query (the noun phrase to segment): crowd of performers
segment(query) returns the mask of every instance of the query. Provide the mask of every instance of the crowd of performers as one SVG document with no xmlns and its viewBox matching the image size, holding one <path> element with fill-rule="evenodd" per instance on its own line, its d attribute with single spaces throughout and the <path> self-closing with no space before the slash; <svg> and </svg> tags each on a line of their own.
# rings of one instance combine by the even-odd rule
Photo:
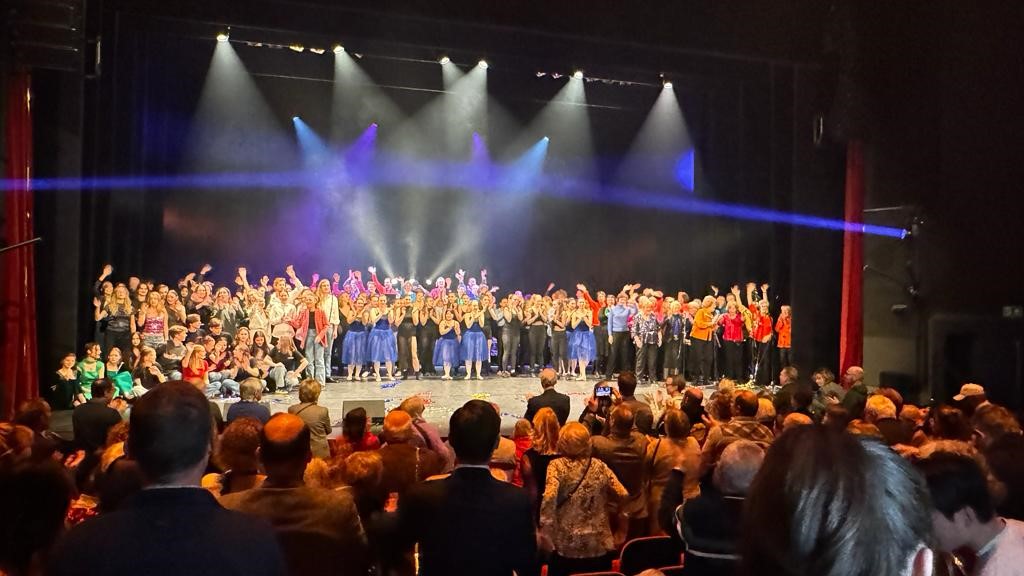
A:
<svg viewBox="0 0 1024 576">
<path fill-rule="evenodd" d="M 772 350 L 778 351 L 780 365 L 791 365 L 791 310 L 783 305 L 773 320 L 767 284 L 734 286 L 726 293 L 711 285 L 711 293 L 694 299 L 682 291 L 673 296 L 631 283 L 614 292 L 596 291 L 578 283 L 572 292 L 549 285 L 544 293 L 500 292 L 488 283 L 486 270 L 468 280 L 461 269 L 453 278 L 438 278 L 425 285 L 411 279 L 378 279 L 375 268 L 368 268 L 367 281 L 358 269 L 326 279 L 314 274 L 306 285 L 289 265 L 283 277 L 263 277 L 253 284 L 245 268 L 238 268 L 234 287 L 216 286 L 207 279 L 209 265 L 171 285 L 130 277 L 122 283 L 111 279 L 113 268 L 106 266 L 95 285 L 96 339 L 86 345 L 81 361 L 72 352 L 64 356 L 51 391 L 57 404 L 86 401 L 92 380 L 107 376 L 126 398 L 138 395 L 167 379 L 186 379 L 204 387 L 209 395 L 237 395 L 238 382 L 249 377 L 262 378 L 270 391 L 294 388 L 306 373 L 321 382 L 432 376 L 483 379 L 488 373 L 506 377 L 536 372 L 549 364 L 562 376 L 585 381 L 588 371 L 609 378 L 620 370 L 635 370 L 642 381 L 680 374 L 700 385 L 725 377 L 765 385 L 770 382 Z"/>
</svg>

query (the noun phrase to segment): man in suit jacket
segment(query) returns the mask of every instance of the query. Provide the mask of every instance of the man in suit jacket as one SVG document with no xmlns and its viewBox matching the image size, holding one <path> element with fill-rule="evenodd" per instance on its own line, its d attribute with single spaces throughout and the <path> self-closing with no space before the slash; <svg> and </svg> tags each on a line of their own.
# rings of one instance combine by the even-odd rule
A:
<svg viewBox="0 0 1024 576">
<path fill-rule="evenodd" d="M 630 537 L 642 536 L 647 526 L 647 493 L 646 476 L 649 472 L 646 467 L 650 465 L 645 460 L 648 441 L 645 435 L 633 429 L 635 415 L 630 407 L 620 403 L 609 416 L 610 432 L 608 436 L 592 436 L 592 456 L 606 463 L 628 492 L 629 496 L 622 504 L 622 511 L 630 515 Z"/>
<path fill-rule="evenodd" d="M 92 399 L 74 409 L 72 415 L 72 422 L 75 443 L 89 454 L 105 446 L 107 433 L 111 427 L 121 422 L 122 418 L 118 411 L 108 406 L 113 397 L 114 389 L 112 382 L 106 379 L 96 379 L 91 385 Z"/>
<path fill-rule="evenodd" d="M 123 503 L 117 510 L 91 519 L 72 529 L 59 544 L 51 556 L 48 572 L 54 576 L 103 574 L 107 576 L 145 574 L 149 576 L 215 573 L 226 576 L 282 576 L 285 572 L 283 560 L 272 530 L 266 523 L 222 508 L 210 493 L 200 487 L 200 480 L 206 468 L 211 446 L 211 418 L 209 404 L 203 394 L 190 384 L 172 381 L 162 384 L 141 397 L 132 408 L 127 452 L 144 475 L 147 487 Z"/>
<path fill-rule="evenodd" d="M 268 476 L 260 487 L 222 496 L 221 503 L 227 508 L 269 520 L 274 528 L 286 560 L 289 573 L 296 576 L 317 572 L 346 575 L 366 575 L 368 565 L 366 537 L 351 493 L 305 486 L 303 476 L 307 465 L 312 459 L 309 428 L 298 415 L 280 413 L 270 418 L 260 435 L 260 460 Z"/>
<path fill-rule="evenodd" d="M 554 369 L 547 368 L 541 371 L 540 376 L 543 393 L 528 400 L 527 410 L 524 418 L 532 422 L 534 416 L 541 408 L 548 407 L 555 412 L 560 426 L 564 426 L 569 416 L 570 406 L 570 396 L 555 391 L 554 387 L 557 382 L 557 376 Z"/>
<path fill-rule="evenodd" d="M 487 465 L 499 439 L 500 417 L 487 402 L 472 399 L 453 414 L 450 420 L 449 439 L 456 454 L 458 464 L 450 477 L 420 484 L 410 489 L 399 501 L 398 518 L 400 538 L 405 545 L 419 544 L 420 576 L 449 576 L 453 574 L 472 574 L 476 576 L 510 576 L 514 570 L 518 576 L 536 576 L 539 572 L 532 507 L 528 495 L 521 488 L 493 479 Z"/>
<path fill-rule="evenodd" d="M 293 405 L 288 408 L 288 413 L 297 415 L 305 422 L 310 432 L 310 444 L 313 456 L 326 460 L 331 457 L 327 436 L 333 431 L 328 409 L 317 404 L 322 388 L 319 382 L 314 379 L 306 379 L 299 384 L 299 404 Z"/>
</svg>

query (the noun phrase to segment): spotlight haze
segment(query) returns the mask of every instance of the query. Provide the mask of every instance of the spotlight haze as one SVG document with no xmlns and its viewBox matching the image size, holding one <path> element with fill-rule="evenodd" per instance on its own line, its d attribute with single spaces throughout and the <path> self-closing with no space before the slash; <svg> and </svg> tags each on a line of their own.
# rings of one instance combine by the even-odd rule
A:
<svg viewBox="0 0 1024 576">
<path fill-rule="evenodd" d="M 447 56 L 442 56 L 438 62 L 442 65 L 446 65 L 450 63 L 451 61 L 449 57 Z"/>
<path fill-rule="evenodd" d="M 222 32 L 218 34 L 216 38 L 218 42 L 228 42 L 230 37 L 228 36 L 230 35 L 226 32 Z"/>
<path fill-rule="evenodd" d="M 585 76 L 584 75 L 582 70 L 577 70 L 573 73 L 572 77 L 575 79 L 581 79 Z"/>
<path fill-rule="evenodd" d="M 332 49 L 333 53 L 335 54 L 339 54 L 343 52 L 345 50 L 343 46 L 339 44 L 335 44 Z"/>
<path fill-rule="evenodd" d="M 477 65 L 484 69 L 487 69 L 489 66 L 486 60 L 481 59 Z"/>
</svg>

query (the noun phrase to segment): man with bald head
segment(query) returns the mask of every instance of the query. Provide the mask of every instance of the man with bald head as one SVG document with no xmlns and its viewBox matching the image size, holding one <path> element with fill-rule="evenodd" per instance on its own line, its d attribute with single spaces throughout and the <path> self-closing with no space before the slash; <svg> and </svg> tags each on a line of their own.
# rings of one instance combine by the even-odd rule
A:
<svg viewBox="0 0 1024 576">
<path fill-rule="evenodd" d="M 524 418 L 531 421 L 536 413 L 542 408 L 547 407 L 552 409 L 555 413 L 560 426 L 565 424 L 568 418 L 570 410 L 570 396 L 555 391 L 554 387 L 557 382 L 557 374 L 553 368 L 545 368 L 540 373 L 540 377 L 543 393 L 529 399 L 526 412 Z"/>
<path fill-rule="evenodd" d="M 261 431 L 259 457 L 268 477 L 260 487 L 224 496 L 220 501 L 224 507 L 268 520 L 274 528 L 291 574 L 320 572 L 338 574 L 364 575 L 368 568 L 367 542 L 355 504 L 349 493 L 305 486 L 303 478 L 306 466 L 312 459 L 309 429 L 301 418 L 293 414 L 279 413 L 270 418 Z"/>
</svg>

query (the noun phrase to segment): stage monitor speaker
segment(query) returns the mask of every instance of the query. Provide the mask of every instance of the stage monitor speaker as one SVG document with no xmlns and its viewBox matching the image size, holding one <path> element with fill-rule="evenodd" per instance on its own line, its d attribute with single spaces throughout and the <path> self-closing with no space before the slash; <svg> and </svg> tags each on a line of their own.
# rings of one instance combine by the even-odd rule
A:
<svg viewBox="0 0 1024 576">
<path fill-rule="evenodd" d="M 386 410 L 384 400 L 347 400 L 343 402 L 342 409 L 343 415 L 354 409 L 362 407 L 366 412 L 369 422 L 373 425 L 378 426 L 383 425 Z"/>
</svg>

